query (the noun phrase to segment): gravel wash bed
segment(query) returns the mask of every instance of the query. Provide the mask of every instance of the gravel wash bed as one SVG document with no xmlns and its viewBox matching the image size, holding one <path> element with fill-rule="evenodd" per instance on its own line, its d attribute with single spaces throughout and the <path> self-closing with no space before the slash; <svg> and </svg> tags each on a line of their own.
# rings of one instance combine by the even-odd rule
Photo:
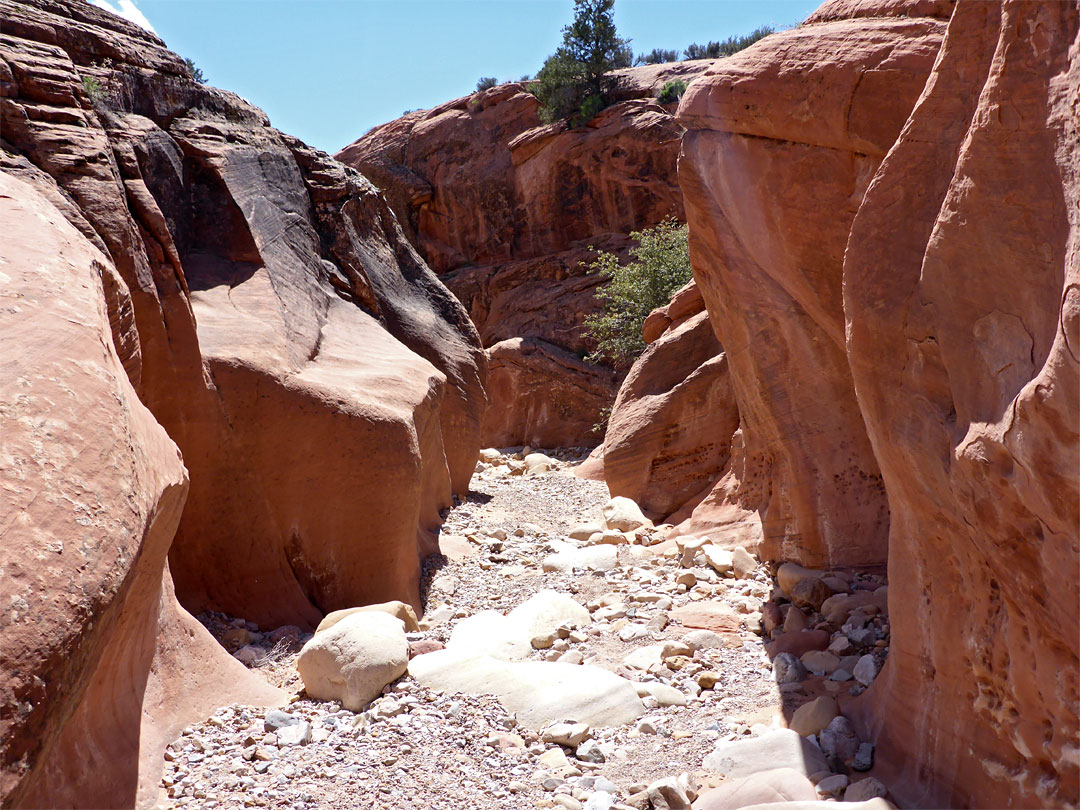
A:
<svg viewBox="0 0 1080 810">
<path fill-rule="evenodd" d="M 640 805 L 643 788 L 658 779 L 687 773 L 701 784 L 709 783 L 701 762 L 719 741 L 749 735 L 753 725 L 778 725 L 783 698 L 756 627 L 775 584 L 763 566 L 743 579 L 724 578 L 703 563 L 683 568 L 674 540 L 662 541 L 663 530 L 639 544 L 617 546 L 618 564 L 609 571 L 544 571 L 544 559 L 571 541 L 567 535 L 574 525 L 599 522 L 608 494 L 604 483 L 576 478 L 571 471 L 584 453 L 572 450 L 552 451 L 554 470 L 525 475 L 512 455 L 478 467 L 469 496 L 446 513 L 440 543 L 446 553 L 424 562 L 422 632 L 409 634 L 409 640 L 445 643 L 459 620 L 485 610 L 508 611 L 546 588 L 567 594 L 593 612 L 594 622 L 533 653 L 533 659 L 600 665 L 643 685 L 674 687 L 685 706 L 645 695 L 646 713 L 639 721 L 619 729 L 593 729 L 590 757 L 579 760 L 572 749 L 541 741 L 538 729 L 522 728 L 493 697 L 436 693 L 405 675 L 390 685 L 361 714 L 306 697 L 294 661 L 307 636 L 292 628 L 260 629 L 240 618 L 206 613 L 199 618 L 229 650 L 293 696 L 281 710 L 310 724 L 310 734 L 298 742 L 278 733 L 268 710 L 244 706 L 227 706 L 205 722 L 187 728 L 168 748 L 158 806 L 212 808 L 269 807 L 308 808 L 558 808 L 599 810 Z M 644 669 L 626 665 L 626 656 L 644 647 L 678 641 L 689 630 L 667 616 L 682 605 L 721 600 L 746 622 L 742 628 L 716 637 L 724 643 L 675 655 Z"/>
</svg>

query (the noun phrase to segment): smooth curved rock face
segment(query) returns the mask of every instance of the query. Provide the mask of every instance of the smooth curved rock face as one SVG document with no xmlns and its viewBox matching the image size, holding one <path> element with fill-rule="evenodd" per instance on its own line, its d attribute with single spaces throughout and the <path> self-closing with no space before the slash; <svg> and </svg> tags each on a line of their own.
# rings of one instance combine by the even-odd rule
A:
<svg viewBox="0 0 1080 810">
<path fill-rule="evenodd" d="M 872 565 L 886 560 L 888 511 L 883 484 L 860 414 L 847 362 L 841 294 L 842 263 L 849 227 L 875 168 L 897 136 L 929 73 L 946 25 L 940 18 L 875 18 L 831 20 L 776 33 L 735 56 L 715 62 L 708 73 L 691 84 L 679 107 L 678 120 L 686 126 L 679 166 L 691 236 L 691 258 L 716 334 L 726 351 L 730 380 L 740 412 L 740 435 L 732 441 L 732 465 L 714 494 L 700 505 L 696 519 L 741 533 L 736 542 L 746 542 L 747 511 L 756 513 L 756 532 L 763 558 L 796 560 L 811 565 Z"/>
<path fill-rule="evenodd" d="M 166 552 L 186 607 L 222 609 L 266 625 L 316 625 L 325 611 L 372 601 L 418 601 L 419 554 L 427 552 L 440 507 L 466 487 L 479 449 L 485 358 L 467 314 L 410 247 L 382 198 L 362 177 L 270 127 L 265 115 L 236 96 L 191 82 L 182 60 L 146 31 L 89 4 L 67 0 L 0 1 L 0 173 L 31 184 L 87 242 L 63 258 L 100 250 L 95 310 L 70 320 L 95 331 L 93 341 L 25 323 L 2 371 L 22 374 L 4 392 L 39 384 L 36 375 L 18 371 L 36 330 L 56 341 L 38 351 L 95 352 L 64 391 L 17 403 L 35 431 L 54 431 L 46 452 L 58 454 L 44 497 L 22 505 L 23 489 L 0 502 L 5 570 L 28 569 L 49 578 L 25 600 L 37 624 L 0 624 L 4 668 L 0 802 L 28 806 L 131 806 L 155 801 L 163 745 L 184 725 L 225 702 L 275 700 L 276 690 L 252 689 L 244 671 L 175 602 L 172 577 L 162 574 Z M 25 293 L 85 294 L 67 278 Z M 67 512 L 82 503 L 75 525 L 100 529 L 93 538 L 75 541 Z M 96 77 L 107 98 L 95 106 L 83 90 L 82 77 Z M 13 208 L 3 216 L 4 250 L 16 246 Z M 181 449 L 192 480 L 181 517 L 185 476 L 175 446 Z M 0 271 L 9 277 L 36 268 L 14 263 Z M 133 387 L 119 390 L 118 368 Z M 115 368 L 101 358 L 115 346 Z M 66 475 L 88 479 L 70 489 Z"/>
<path fill-rule="evenodd" d="M 389 602 L 345 609 L 334 611 L 326 615 L 315 630 L 315 634 L 328 630 L 347 617 L 358 613 L 375 612 L 385 613 L 394 617 L 402 622 L 406 632 L 419 632 L 418 621 L 414 610 L 411 606 L 398 601 Z"/>
<path fill-rule="evenodd" d="M 139 400 L 113 342 L 103 278 L 119 296 L 125 289 L 108 257 L 83 237 L 45 197 L 29 185 L 0 172 L 0 300 L 0 411 L 3 415 L 3 448 L 0 452 L 0 566 L 3 570 L 5 609 L 0 619 L 0 798 L 6 806 L 128 807 L 154 801 L 164 746 L 182 727 L 234 699 L 263 704 L 284 696 L 244 670 L 176 603 L 165 560 L 187 493 L 187 474 L 177 448 Z"/>
<path fill-rule="evenodd" d="M 757 737 L 733 741 L 721 741 L 711 753 L 704 758 L 703 767 L 711 773 L 732 779 L 746 777 L 760 772 L 783 768 L 789 768 L 805 776 L 829 770 L 823 754 L 815 745 L 790 729 L 777 729 L 768 731 Z"/>
<path fill-rule="evenodd" d="M 896 764 L 895 795 L 905 804 L 987 807 L 1066 806 L 1080 802 L 1076 741 L 1078 733 L 1078 607 L 1080 420 L 1080 307 L 1078 131 L 1080 16 L 1074 3 L 958 3 L 938 64 L 904 131 L 878 171 L 854 222 L 844 269 L 848 351 L 858 396 L 888 490 L 892 519 L 889 562 L 892 635 L 888 662 L 872 687 L 869 725 L 877 737 L 879 762 Z"/>
<path fill-rule="evenodd" d="M 188 81 L 183 61 L 146 32 L 83 2 L 0 2 L 4 96 L 0 101 L 6 150 L 0 168 L 53 189 L 60 211 L 114 261 L 118 273 L 105 287 L 114 342 L 141 398 L 180 447 L 191 474 L 191 489 L 170 558 L 179 598 L 193 610 L 218 609 L 267 625 L 316 625 L 327 610 L 396 599 L 418 604 L 419 555 L 434 549 L 430 534 L 453 491 L 464 492 L 476 460 L 483 414 L 485 357 L 466 313 L 407 242 L 383 198 L 360 175 L 270 127 L 265 115 L 236 96 Z M 107 98 L 95 108 L 82 89 L 82 76 L 96 76 Z"/>
<path fill-rule="evenodd" d="M 616 399 L 617 375 L 609 368 L 588 363 L 558 346 L 536 338 L 512 338 L 497 343 L 488 350 L 488 382 L 489 404 L 481 434 L 485 445 L 504 447 L 525 444 L 542 447 L 592 446 L 602 434 L 595 429 L 602 413 Z"/>
<path fill-rule="evenodd" d="M 594 295 L 601 279 L 585 270 L 594 255 L 590 247 L 626 254 L 629 232 L 654 225 L 667 216 L 683 217 L 682 195 L 677 183 L 676 164 L 680 132 L 673 119 L 674 105 L 659 105 L 654 97 L 666 81 L 677 76 L 689 81 L 706 70 L 706 62 L 641 67 L 618 72 L 618 101 L 583 128 L 567 129 L 565 123 L 541 126 L 537 100 L 519 83 L 506 84 L 423 111 L 417 111 L 375 129 L 341 151 L 336 157 L 368 175 L 382 188 L 410 240 L 463 303 L 488 348 L 515 338 L 534 338 L 581 357 L 595 346 L 584 334 L 584 320 L 601 309 Z M 561 363 L 560 409 L 540 410 L 530 403 L 531 419 L 513 419 L 518 396 L 531 396 L 505 377 L 489 386 L 496 419 L 484 442 L 505 445 L 534 444 L 536 436 L 552 437 L 542 444 L 595 445 L 603 435 L 590 429 L 603 420 L 614 398 L 615 384 L 599 378 L 612 375 Z M 560 420 L 573 424 L 563 431 Z"/>
<path fill-rule="evenodd" d="M 693 506 L 715 485 L 730 460 L 730 441 L 740 421 L 729 377 L 728 362 L 716 338 L 701 298 L 697 297 L 701 310 L 673 322 L 666 311 L 656 310 L 668 322 L 667 331 L 654 339 L 632 367 L 619 390 L 604 439 L 604 478 L 612 495 L 625 496 L 637 501 L 649 515 L 661 521 L 693 501 Z"/>
<path fill-rule="evenodd" d="M 469 652 L 461 653 L 447 649 L 416 657 L 408 663 L 409 674 L 425 687 L 441 692 L 458 692 L 475 695 L 492 694 L 527 728 L 538 729 L 563 721 L 582 722 L 594 729 L 626 725 L 644 714 L 645 708 L 630 682 L 606 670 L 594 666 L 535 661 L 509 662 Z"/>
</svg>

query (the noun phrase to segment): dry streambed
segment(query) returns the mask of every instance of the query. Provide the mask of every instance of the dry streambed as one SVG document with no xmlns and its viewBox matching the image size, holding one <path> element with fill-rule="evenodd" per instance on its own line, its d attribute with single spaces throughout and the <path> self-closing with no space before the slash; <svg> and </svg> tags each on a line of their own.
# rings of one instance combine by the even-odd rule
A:
<svg viewBox="0 0 1080 810">
<path fill-rule="evenodd" d="M 401 604 L 380 611 L 329 617 L 314 639 L 289 626 L 266 632 L 242 620 L 211 614 L 200 617 L 233 654 L 294 694 L 290 704 L 273 712 L 236 705 L 185 731 L 167 750 L 162 807 L 585 808 L 589 810 L 747 807 L 766 801 L 870 801 L 865 807 L 886 807 L 883 784 L 871 776 L 874 746 L 859 739 L 839 711 L 874 678 L 887 653 L 888 633 L 884 581 L 879 577 L 781 566 L 775 577 L 745 552 L 724 550 L 700 538 L 668 538 L 669 527 L 652 527 L 625 498 L 609 502 L 604 484 L 571 476 L 572 451 L 517 457 L 484 451 L 469 499 L 448 513 L 440 543 L 446 555 L 429 561 L 425 570 L 426 613 L 417 626 Z"/>
</svg>

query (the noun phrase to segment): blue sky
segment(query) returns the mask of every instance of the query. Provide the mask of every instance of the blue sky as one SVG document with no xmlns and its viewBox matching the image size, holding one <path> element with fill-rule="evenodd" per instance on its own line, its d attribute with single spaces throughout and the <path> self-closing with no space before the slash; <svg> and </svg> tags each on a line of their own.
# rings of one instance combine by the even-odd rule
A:
<svg viewBox="0 0 1080 810">
<path fill-rule="evenodd" d="M 561 41 L 561 28 L 572 19 L 572 0 L 94 0 L 133 18 L 141 14 L 172 50 L 195 61 L 211 84 L 236 92 L 265 110 L 276 127 L 332 154 L 374 126 L 400 116 L 406 110 L 430 107 L 472 91 L 479 76 L 494 76 L 503 81 L 534 73 Z M 760 25 L 789 26 L 807 17 L 821 0 L 615 0 L 615 17 L 620 36 L 631 38 L 635 53 L 659 47 L 683 49 L 686 45 L 749 32 Z"/>
</svg>

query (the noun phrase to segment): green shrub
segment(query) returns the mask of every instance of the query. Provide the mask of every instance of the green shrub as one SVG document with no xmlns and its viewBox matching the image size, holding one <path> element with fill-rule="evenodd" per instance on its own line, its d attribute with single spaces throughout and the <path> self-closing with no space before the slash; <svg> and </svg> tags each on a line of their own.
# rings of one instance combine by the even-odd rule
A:
<svg viewBox="0 0 1080 810">
<path fill-rule="evenodd" d="M 196 66 L 192 59 L 186 57 L 184 61 L 188 69 L 190 77 L 193 81 L 200 84 L 205 83 L 205 78 L 202 70 Z"/>
<path fill-rule="evenodd" d="M 687 88 L 686 82 L 680 79 L 676 79 L 667 82 L 663 86 L 657 97 L 658 101 L 663 104 L 675 102 L 679 100 L 685 92 Z"/>
<path fill-rule="evenodd" d="M 701 45 L 697 43 L 693 43 L 685 49 L 684 54 L 686 60 L 710 59 L 719 57 L 720 42 L 710 42 L 705 45 Z"/>
<path fill-rule="evenodd" d="M 630 249 L 631 260 L 622 266 L 615 254 L 601 251 L 587 269 L 610 280 L 596 291 L 596 297 L 603 303 L 603 312 L 589 317 L 585 320 L 585 335 L 596 343 L 596 349 L 586 358 L 592 362 L 609 362 L 618 368 L 627 368 L 646 347 L 641 334 L 645 319 L 653 309 L 666 305 L 672 294 L 692 278 L 689 255 L 687 227 L 670 218 L 651 228 L 631 233 L 636 245 Z"/>
<path fill-rule="evenodd" d="M 573 127 L 582 125 L 609 104 L 616 80 L 607 73 L 632 58 L 628 41 L 617 36 L 612 15 L 614 0 L 574 0 L 574 23 L 563 28 L 563 44 L 547 59 L 530 88 L 541 103 L 540 116 L 547 123 L 567 118 Z"/>
<path fill-rule="evenodd" d="M 691 44 L 684 52 L 686 60 L 707 59 L 714 59 L 731 55 L 746 48 L 775 31 L 771 26 L 761 26 L 750 33 L 742 36 L 732 36 L 720 42 L 711 41 L 703 46 L 696 43 Z"/>
<path fill-rule="evenodd" d="M 103 102 L 105 98 L 105 94 L 100 83 L 96 78 L 89 76 L 84 76 L 82 79 L 82 86 L 85 93 L 93 105 L 97 105 Z"/>
<path fill-rule="evenodd" d="M 477 81 L 476 88 L 476 92 L 480 92 L 495 87 L 498 83 L 496 77 L 482 77 Z"/>
<path fill-rule="evenodd" d="M 634 63 L 638 65 L 653 64 L 662 64 L 677 61 L 679 57 L 677 50 L 671 49 L 661 49 L 657 48 L 646 54 L 639 54 Z"/>
</svg>

